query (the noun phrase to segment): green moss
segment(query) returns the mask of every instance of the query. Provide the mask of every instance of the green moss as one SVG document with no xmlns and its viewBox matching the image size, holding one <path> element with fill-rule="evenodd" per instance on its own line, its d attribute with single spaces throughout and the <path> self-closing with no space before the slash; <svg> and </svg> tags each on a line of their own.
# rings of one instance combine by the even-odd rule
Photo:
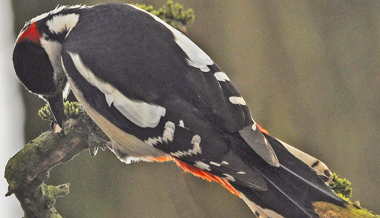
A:
<svg viewBox="0 0 380 218">
<path fill-rule="evenodd" d="M 48 104 L 45 105 L 45 106 L 41 108 L 38 112 L 38 114 L 41 118 L 42 120 L 53 121 L 54 121 L 54 118 L 52 114 L 51 113 L 50 108 Z"/>
<path fill-rule="evenodd" d="M 186 25 L 193 23 L 195 18 L 193 9 L 184 10 L 183 6 L 178 3 L 173 3 L 172 1 L 168 1 L 167 3 L 157 10 L 154 10 L 153 6 L 149 5 L 148 6 L 144 4 L 136 4 L 134 5 L 142 9 L 151 13 L 160 18 L 164 21 L 178 30 L 184 32 L 186 32 Z"/>
<path fill-rule="evenodd" d="M 320 217 L 343 218 L 349 218 L 360 217 L 367 218 L 365 217 L 372 218 L 380 218 L 380 216 L 377 215 L 372 212 L 365 209 L 360 208 L 360 209 L 352 205 L 347 205 L 344 207 L 337 206 L 337 205 L 326 202 L 314 202 L 313 205 L 315 209 L 315 211 Z"/>
<path fill-rule="evenodd" d="M 80 106 L 78 102 L 73 102 L 65 101 L 64 104 L 64 114 L 66 118 L 75 118 L 79 116 Z M 50 108 L 48 104 L 47 104 L 39 110 L 38 113 L 42 120 L 50 121 L 54 121 L 54 118 L 50 110 Z"/>
<path fill-rule="evenodd" d="M 80 107 L 78 102 L 71 102 L 67 101 L 65 102 L 64 103 L 64 113 L 67 118 L 74 118 L 79 116 Z"/>
<path fill-rule="evenodd" d="M 344 179 L 338 178 L 337 174 L 334 173 L 333 176 L 333 180 L 332 178 L 333 183 L 331 184 L 330 185 L 334 192 L 340 196 L 347 201 L 350 202 L 350 198 L 352 195 L 352 188 L 348 187 L 352 184 L 346 179 Z"/>
</svg>

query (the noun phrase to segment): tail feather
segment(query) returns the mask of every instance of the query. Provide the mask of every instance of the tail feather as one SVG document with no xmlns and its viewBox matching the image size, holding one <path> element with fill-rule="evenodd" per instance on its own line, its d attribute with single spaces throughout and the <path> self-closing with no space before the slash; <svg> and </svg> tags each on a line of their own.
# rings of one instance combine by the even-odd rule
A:
<svg viewBox="0 0 380 218">
<path fill-rule="evenodd" d="M 259 218 L 284 218 L 283 216 L 271 210 L 264 209 L 259 206 L 252 201 L 248 198 L 242 193 L 240 191 L 240 195 L 243 200 L 251 210 L 256 217 Z"/>
<path fill-rule="evenodd" d="M 287 150 L 303 162 L 312 168 L 316 173 L 327 185 L 332 182 L 333 174 L 323 162 L 308 154 L 286 143 L 282 141 L 277 139 Z"/>
<path fill-rule="evenodd" d="M 248 205 L 254 213 L 260 214 L 260 217 L 318 217 L 313 208 L 313 202 L 319 201 L 328 202 L 343 207 L 345 206 L 346 202 L 334 193 L 321 179 L 311 167 L 288 151 L 280 141 L 268 135 L 264 135 L 272 146 L 279 159 L 280 167 L 268 167 L 268 164 L 248 149 L 242 149 L 242 146 L 235 150 L 239 156 L 244 157 L 243 160 L 256 171 L 259 172 L 267 183 L 268 189 L 265 191 L 258 191 L 246 186 L 242 186 L 242 184 L 232 183 L 230 184 L 240 192 L 243 199 Z"/>
</svg>

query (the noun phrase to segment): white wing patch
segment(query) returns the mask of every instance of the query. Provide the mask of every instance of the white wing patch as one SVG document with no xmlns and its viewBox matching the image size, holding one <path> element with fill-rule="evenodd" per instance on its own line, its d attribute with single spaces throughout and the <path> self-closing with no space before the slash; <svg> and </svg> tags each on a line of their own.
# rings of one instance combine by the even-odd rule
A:
<svg viewBox="0 0 380 218">
<path fill-rule="evenodd" d="M 194 166 L 199 168 L 203 170 L 210 171 L 211 171 L 211 169 L 209 165 L 203 162 L 199 161 L 195 161 L 195 162 Z"/>
<path fill-rule="evenodd" d="M 222 165 L 228 165 L 229 163 L 225 161 L 220 162 L 222 163 L 213 162 L 215 161 L 210 161 L 210 165 L 211 164 L 215 166 L 220 167 Z"/>
<path fill-rule="evenodd" d="M 165 116 L 166 108 L 156 105 L 149 104 L 145 102 L 141 102 L 133 101 L 126 97 L 119 91 L 111 85 L 98 79 L 89 68 L 86 67 L 77 53 L 68 52 L 72 59 L 75 66 L 80 74 L 92 85 L 98 88 L 100 91 L 104 93 L 107 103 L 110 107 L 113 104 L 114 107 L 128 119 L 139 127 L 146 128 L 146 127 L 153 128 L 157 126 L 161 118 L 161 117 Z"/>
<path fill-rule="evenodd" d="M 189 151 L 182 151 L 172 152 L 170 153 L 171 155 L 179 158 L 185 156 L 190 156 L 202 153 L 200 145 L 201 139 L 202 138 L 198 135 L 194 135 L 191 141 L 191 144 L 193 144 L 193 148 L 188 150 Z"/>
<path fill-rule="evenodd" d="M 156 145 L 158 143 L 162 144 L 163 143 L 167 143 L 170 141 L 171 143 L 174 139 L 175 125 L 173 122 L 169 121 L 165 123 L 164 131 L 162 137 L 161 136 L 150 138 L 149 138 L 146 140 L 144 142 L 152 146 Z"/>
<path fill-rule="evenodd" d="M 214 72 L 214 77 L 219 81 L 223 82 L 228 81 L 230 81 L 229 77 L 223 72 L 216 72 L 215 74 Z"/>
<path fill-rule="evenodd" d="M 183 120 L 179 120 L 179 122 L 178 126 L 184 128 L 185 128 L 184 121 Z"/>
<path fill-rule="evenodd" d="M 246 105 L 246 102 L 245 101 L 242 97 L 232 96 L 230 98 L 229 96 L 229 100 L 232 104 L 245 105 Z"/>
<path fill-rule="evenodd" d="M 221 164 L 216 162 L 210 161 L 210 165 L 211 164 L 215 166 L 220 167 L 221 165 Z"/>
<path fill-rule="evenodd" d="M 224 178 L 230 181 L 235 182 L 235 178 L 231 175 L 229 174 L 223 173 Z"/>
<path fill-rule="evenodd" d="M 159 18 L 154 15 L 147 12 L 143 10 L 142 9 L 132 5 L 129 6 L 131 6 L 138 10 L 142 11 L 152 16 L 154 19 L 162 24 L 172 32 L 174 36 L 176 42 L 186 54 L 188 57 L 187 61 L 189 65 L 199 69 L 204 72 L 209 72 L 210 70 L 208 66 L 206 65 L 213 65 L 214 63 L 209 56 L 194 43 L 187 37 L 182 33 L 169 25 Z"/>
</svg>

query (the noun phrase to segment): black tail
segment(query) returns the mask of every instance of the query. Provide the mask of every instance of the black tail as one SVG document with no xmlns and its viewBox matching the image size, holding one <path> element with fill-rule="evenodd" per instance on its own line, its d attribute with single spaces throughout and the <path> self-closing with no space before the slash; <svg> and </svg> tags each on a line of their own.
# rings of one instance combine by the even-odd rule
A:
<svg viewBox="0 0 380 218">
<path fill-rule="evenodd" d="M 244 161 L 248 165 L 253 169 L 261 174 L 261 175 L 267 183 L 268 189 L 265 191 L 258 191 L 246 186 L 242 186 L 241 184 L 231 183 L 234 187 L 244 195 L 247 199 L 257 205 L 259 209 L 270 217 L 274 217 L 280 215 L 287 218 L 290 217 L 318 217 L 313 208 L 312 203 L 320 201 L 327 202 L 343 207 L 345 206 L 346 202 L 334 193 L 309 166 L 294 156 L 276 139 L 266 134 L 265 136 L 271 145 L 278 158 L 280 163 L 280 167 L 275 167 L 271 166 L 264 161 L 248 147 L 245 149 L 240 146 L 234 150 Z"/>
</svg>

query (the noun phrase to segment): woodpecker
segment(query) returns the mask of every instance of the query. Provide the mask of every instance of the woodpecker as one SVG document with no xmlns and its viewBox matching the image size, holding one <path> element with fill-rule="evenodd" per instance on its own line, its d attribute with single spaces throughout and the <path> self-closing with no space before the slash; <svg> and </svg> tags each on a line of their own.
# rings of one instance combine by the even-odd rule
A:
<svg viewBox="0 0 380 218">
<path fill-rule="evenodd" d="M 119 159 L 127 163 L 139 160 L 146 161 L 174 161 L 185 170 L 210 181 L 218 182 L 230 191 L 243 199 L 257 217 L 319 217 L 312 207 L 314 202 L 322 201 L 344 207 L 347 203 L 332 192 L 322 179 L 328 180 L 331 176 L 327 168 L 322 162 L 269 135 L 252 119 L 250 111 L 243 98 L 227 76 L 210 57 L 187 37 L 155 16 L 132 5 L 113 3 L 91 6 L 61 6 L 49 12 L 32 19 L 24 26 L 16 40 L 13 56 L 14 67 L 17 75 L 27 90 L 48 102 L 58 125 L 63 126 L 63 102 L 70 89 L 84 109 L 99 127 L 105 132 L 112 142 L 110 148 Z M 131 139 L 138 142 L 131 143 Z"/>
</svg>

